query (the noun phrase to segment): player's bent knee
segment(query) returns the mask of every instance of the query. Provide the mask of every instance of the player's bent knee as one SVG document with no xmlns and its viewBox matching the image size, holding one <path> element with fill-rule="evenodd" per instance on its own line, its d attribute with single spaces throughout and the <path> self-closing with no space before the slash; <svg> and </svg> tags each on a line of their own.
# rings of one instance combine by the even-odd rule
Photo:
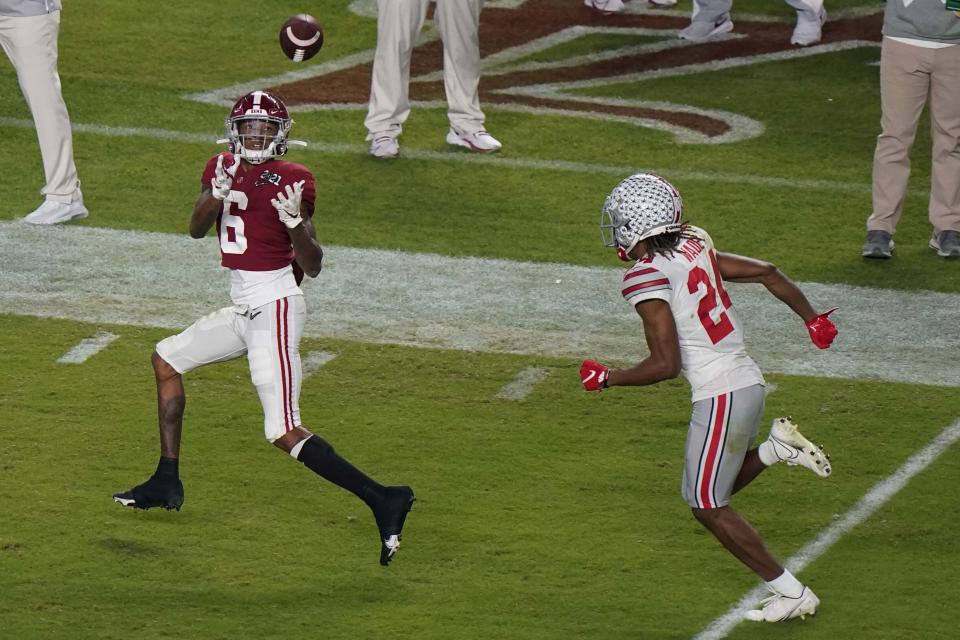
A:
<svg viewBox="0 0 960 640">
<path fill-rule="evenodd" d="M 152 365 L 158 379 L 168 379 L 181 375 L 165 360 L 155 350 L 152 354 L 151 359 Z"/>
<path fill-rule="evenodd" d="M 267 438 L 274 446 L 290 454 L 297 445 L 306 440 L 312 436 L 310 432 L 300 427 L 294 427 L 293 429 L 274 439 Z"/>
<path fill-rule="evenodd" d="M 724 510 L 722 506 L 711 508 L 691 507 L 692 513 L 696 520 L 702 524 L 707 525 L 714 522 L 723 517 Z"/>
</svg>

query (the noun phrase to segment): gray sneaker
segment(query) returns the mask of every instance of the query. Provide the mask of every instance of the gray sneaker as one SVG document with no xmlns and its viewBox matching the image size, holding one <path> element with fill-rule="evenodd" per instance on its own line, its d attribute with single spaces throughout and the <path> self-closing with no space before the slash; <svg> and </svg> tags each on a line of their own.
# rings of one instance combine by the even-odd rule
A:
<svg viewBox="0 0 960 640">
<path fill-rule="evenodd" d="M 934 232 L 929 242 L 929 247 L 937 251 L 937 255 L 947 258 L 956 258 L 960 257 L 960 232 L 951 230 Z"/>
<path fill-rule="evenodd" d="M 892 257 L 892 251 L 895 245 L 891 234 L 885 231 L 879 230 L 872 230 L 867 233 L 866 239 L 862 247 L 862 256 L 866 258 L 883 259 L 888 259 Z"/>
</svg>

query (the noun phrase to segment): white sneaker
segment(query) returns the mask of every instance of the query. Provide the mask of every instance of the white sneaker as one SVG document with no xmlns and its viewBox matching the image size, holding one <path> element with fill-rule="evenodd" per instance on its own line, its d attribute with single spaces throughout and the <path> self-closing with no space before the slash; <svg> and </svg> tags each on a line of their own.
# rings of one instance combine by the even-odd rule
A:
<svg viewBox="0 0 960 640">
<path fill-rule="evenodd" d="M 369 152 L 374 157 L 382 159 L 390 159 L 398 157 L 399 153 L 399 145 L 395 137 L 389 136 L 380 136 L 373 139 Z"/>
<path fill-rule="evenodd" d="M 822 37 L 822 26 L 826 21 L 828 13 L 823 8 L 816 14 L 812 11 L 797 11 L 797 22 L 790 41 L 793 45 L 807 46 L 820 41 Z"/>
<path fill-rule="evenodd" d="M 768 439 L 773 451 L 780 460 L 790 465 L 800 465 L 812 470 L 816 474 L 821 477 L 826 477 L 830 475 L 832 470 L 828 456 L 824 453 L 822 447 L 815 446 L 800 433 L 790 417 L 782 417 L 774 420 Z"/>
<path fill-rule="evenodd" d="M 584 5 L 593 10 L 605 15 L 610 15 L 621 12 L 624 8 L 623 0 L 584 0 Z"/>
<path fill-rule="evenodd" d="M 32 224 L 43 225 L 52 225 L 70 221 L 70 220 L 86 218 L 89 214 L 81 199 L 77 199 L 76 201 L 68 203 L 57 202 L 50 200 L 46 200 L 36 209 L 24 217 L 24 221 Z"/>
<path fill-rule="evenodd" d="M 694 20 L 685 28 L 678 32 L 678 37 L 692 42 L 704 42 L 716 36 L 733 31 L 734 25 L 730 18 L 729 14 L 725 14 L 713 22 Z"/>
<path fill-rule="evenodd" d="M 502 144 L 485 130 L 481 130 L 473 133 L 461 133 L 451 128 L 446 137 L 446 142 L 449 144 L 464 147 L 474 152 L 481 153 L 489 153 L 498 151 L 502 148 Z"/>
<path fill-rule="evenodd" d="M 655 8 L 663 8 L 672 7 L 677 4 L 677 0 L 648 0 L 649 5 Z"/>
<path fill-rule="evenodd" d="M 751 621 L 779 622 L 798 617 L 802 619 L 807 615 L 814 615 L 820 602 L 818 597 L 814 594 L 810 588 L 805 586 L 799 597 L 792 598 L 779 594 L 774 594 L 762 601 L 762 609 L 747 611 L 744 618 Z"/>
</svg>

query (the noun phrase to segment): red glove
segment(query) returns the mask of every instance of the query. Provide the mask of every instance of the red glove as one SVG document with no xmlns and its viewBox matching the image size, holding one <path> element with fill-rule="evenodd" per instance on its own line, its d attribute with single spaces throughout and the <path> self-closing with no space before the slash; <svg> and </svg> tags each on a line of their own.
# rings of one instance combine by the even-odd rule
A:
<svg viewBox="0 0 960 640">
<path fill-rule="evenodd" d="M 806 323 L 812 341 L 819 349 L 826 349 L 830 347 L 838 333 L 837 326 L 827 317 L 838 308 L 834 307 L 823 313 L 815 317 Z"/>
<path fill-rule="evenodd" d="M 599 391 L 607 387 L 607 381 L 609 370 L 606 366 L 598 362 L 591 360 L 584 360 L 581 365 L 580 372 L 581 381 L 586 391 Z"/>
</svg>

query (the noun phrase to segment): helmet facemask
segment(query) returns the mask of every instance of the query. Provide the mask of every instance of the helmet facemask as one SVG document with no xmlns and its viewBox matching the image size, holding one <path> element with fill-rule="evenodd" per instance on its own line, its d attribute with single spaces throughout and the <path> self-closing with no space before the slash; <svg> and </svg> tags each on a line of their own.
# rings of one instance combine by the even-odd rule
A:
<svg viewBox="0 0 960 640">
<path fill-rule="evenodd" d="M 247 113 L 226 119 L 227 135 L 233 152 L 243 158 L 252 165 L 260 164 L 270 159 L 284 155 L 287 150 L 287 143 L 286 138 L 292 124 L 292 119 L 284 119 L 264 114 L 260 115 Z"/>
</svg>

